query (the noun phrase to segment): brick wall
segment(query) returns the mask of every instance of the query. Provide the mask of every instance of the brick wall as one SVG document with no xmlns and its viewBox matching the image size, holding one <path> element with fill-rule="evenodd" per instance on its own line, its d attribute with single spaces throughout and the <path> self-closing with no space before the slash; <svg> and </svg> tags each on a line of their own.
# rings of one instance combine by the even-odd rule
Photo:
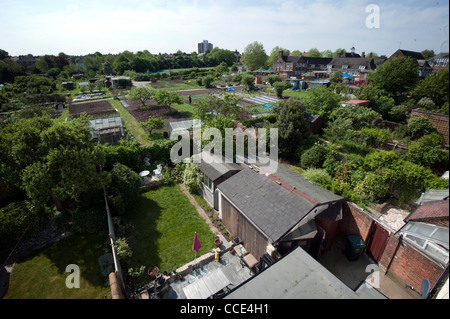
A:
<svg viewBox="0 0 450 319">
<path fill-rule="evenodd" d="M 421 283 L 423 279 L 428 279 L 433 287 L 444 270 L 444 267 L 440 265 L 411 245 L 403 240 L 399 240 L 399 236 L 395 235 L 391 235 L 388 240 L 386 247 L 378 264 L 381 272 L 389 273 L 404 283 L 413 286 L 416 290 L 420 290 Z M 344 202 L 343 207 L 343 218 L 340 222 L 339 229 L 346 234 L 359 235 L 366 244 L 372 224 L 378 219 L 351 202 Z"/>
<path fill-rule="evenodd" d="M 411 113 L 411 118 L 418 117 L 420 116 L 428 118 L 435 126 L 439 135 L 443 138 L 444 142 L 445 145 L 449 145 L 449 116 L 436 113 L 432 113 L 423 111 L 419 109 L 414 109 Z"/>
<path fill-rule="evenodd" d="M 341 231 L 347 235 L 359 235 L 365 243 L 371 227 L 374 219 L 359 207 L 352 203 L 346 201 L 343 205 L 343 218 L 340 223 L 339 228 Z"/>
<path fill-rule="evenodd" d="M 423 279 L 428 279 L 433 287 L 444 270 L 444 268 L 422 253 L 411 245 L 403 240 L 399 239 L 399 236 L 391 236 L 386 247 L 383 255 L 379 263 L 380 271 L 392 274 L 406 284 L 412 286 L 417 290 L 420 291 L 421 284 Z"/>
</svg>

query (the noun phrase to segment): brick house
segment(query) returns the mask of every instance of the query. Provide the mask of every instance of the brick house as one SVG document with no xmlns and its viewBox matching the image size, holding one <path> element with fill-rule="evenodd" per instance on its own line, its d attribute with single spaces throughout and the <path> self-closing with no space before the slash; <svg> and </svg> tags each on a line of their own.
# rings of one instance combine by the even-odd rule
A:
<svg viewBox="0 0 450 319">
<path fill-rule="evenodd" d="M 410 119 L 421 116 L 428 118 L 434 125 L 435 126 L 438 133 L 443 139 L 444 143 L 444 145 L 447 149 L 449 146 L 449 117 L 450 116 L 437 113 L 435 113 L 424 111 L 420 109 L 412 109 Z"/>
<path fill-rule="evenodd" d="M 328 78 L 326 66 L 333 59 L 331 58 L 310 57 L 304 56 L 284 56 L 283 51 L 279 51 L 279 55 L 272 66 L 272 69 L 278 73 L 282 79 L 288 79 L 291 77 L 297 77 L 301 78 L 305 73 L 312 72 L 316 74 L 316 78 Z"/>
<path fill-rule="evenodd" d="M 445 53 L 440 53 L 434 57 L 432 59 L 428 60 L 428 64 L 432 67 L 434 71 L 439 72 L 437 71 L 448 70 L 449 68 L 449 53 L 447 52 Z"/>
</svg>

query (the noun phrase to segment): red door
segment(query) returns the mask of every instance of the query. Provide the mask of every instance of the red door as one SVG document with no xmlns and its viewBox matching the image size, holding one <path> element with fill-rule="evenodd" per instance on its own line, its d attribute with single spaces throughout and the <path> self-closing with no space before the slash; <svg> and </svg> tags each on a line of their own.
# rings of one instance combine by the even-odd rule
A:
<svg viewBox="0 0 450 319">
<path fill-rule="evenodd" d="M 375 221 L 372 225 L 371 231 L 369 236 L 369 240 L 367 244 L 367 248 L 366 252 L 372 257 L 374 261 L 378 263 L 382 256 L 390 236 L 390 233 L 376 222 Z"/>
</svg>

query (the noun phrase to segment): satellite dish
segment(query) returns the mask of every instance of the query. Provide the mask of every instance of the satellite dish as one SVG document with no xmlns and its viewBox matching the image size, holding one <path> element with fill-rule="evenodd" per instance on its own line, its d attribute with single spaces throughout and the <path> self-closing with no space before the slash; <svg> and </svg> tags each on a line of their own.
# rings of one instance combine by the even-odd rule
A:
<svg viewBox="0 0 450 319">
<path fill-rule="evenodd" d="M 428 296 L 430 288 L 430 281 L 428 279 L 424 279 L 422 282 L 421 286 L 421 290 L 420 294 L 422 299 L 426 299 Z"/>
</svg>

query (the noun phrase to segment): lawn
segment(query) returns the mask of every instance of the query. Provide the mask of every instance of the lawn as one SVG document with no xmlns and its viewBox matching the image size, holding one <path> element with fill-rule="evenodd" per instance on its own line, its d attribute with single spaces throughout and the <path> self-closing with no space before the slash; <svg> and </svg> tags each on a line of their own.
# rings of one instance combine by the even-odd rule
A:
<svg viewBox="0 0 450 319">
<path fill-rule="evenodd" d="M 149 136 L 140 125 L 136 119 L 123 107 L 120 101 L 114 100 L 110 100 L 109 102 L 112 106 L 112 107 L 116 109 L 120 115 L 126 127 L 141 145 L 149 145 L 150 141 Z"/>
<path fill-rule="evenodd" d="M 96 299 L 111 298 L 110 287 L 106 284 L 107 280 L 101 274 L 98 262 L 98 257 L 104 254 L 104 241 L 97 235 L 72 235 L 17 261 L 11 274 L 9 288 L 4 299 Z M 68 264 L 73 264 L 78 265 L 80 272 L 80 288 L 72 288 L 70 289 L 66 287 L 66 280 L 70 273 L 65 271 Z"/>
<path fill-rule="evenodd" d="M 195 255 L 192 249 L 194 235 L 196 231 L 202 246 L 197 256 L 201 255 L 214 248 L 214 235 L 205 222 L 199 215 L 194 207 L 177 184 L 170 186 L 161 186 L 143 193 L 140 201 L 135 209 L 129 211 L 126 217 L 135 225 L 130 238 L 130 245 L 133 251 L 130 263 L 132 267 L 138 267 L 143 265 L 147 267 L 158 266 L 161 272 L 175 269 L 193 260 Z"/>
</svg>

